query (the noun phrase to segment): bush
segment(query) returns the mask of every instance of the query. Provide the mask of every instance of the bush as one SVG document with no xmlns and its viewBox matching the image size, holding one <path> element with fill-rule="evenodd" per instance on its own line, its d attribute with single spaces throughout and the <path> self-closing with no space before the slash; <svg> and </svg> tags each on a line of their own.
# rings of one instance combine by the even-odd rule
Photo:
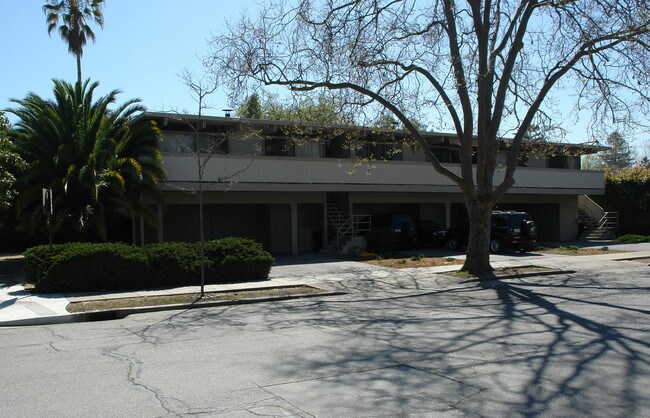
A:
<svg viewBox="0 0 650 418">
<path fill-rule="evenodd" d="M 51 258 L 52 263 L 43 276 L 37 280 L 35 284 L 36 290 L 44 292 L 81 292 L 101 290 L 113 290 L 143 288 L 150 284 L 150 277 L 147 273 L 146 258 L 140 248 L 124 244 L 78 244 L 65 247 Z"/>
<path fill-rule="evenodd" d="M 562 245 L 558 248 L 569 252 L 577 253 L 580 251 L 580 247 L 573 245 Z"/>
<path fill-rule="evenodd" d="M 69 243 L 65 244 L 47 245 L 42 245 L 29 248 L 24 252 L 25 264 L 25 268 L 24 272 L 26 281 L 33 284 L 45 277 L 47 271 L 53 263 L 53 258 L 65 251 L 68 251 L 77 247 L 81 247 L 89 244 L 79 243 Z"/>
<path fill-rule="evenodd" d="M 644 242 L 650 242 L 650 236 L 647 236 L 635 234 L 627 234 L 616 238 L 615 242 L 641 243 Z"/>
<path fill-rule="evenodd" d="M 259 280 L 267 278 L 274 260 L 269 253 L 264 250 L 261 244 L 250 239 L 230 237 L 207 243 L 206 248 L 206 257 L 210 260 L 209 269 L 209 278 L 210 282 L 214 282 L 252 280 Z M 208 274 L 205 276 L 207 281 Z"/>
<path fill-rule="evenodd" d="M 200 244 L 179 242 L 167 242 L 169 243 L 151 244 L 144 247 L 148 262 L 149 274 L 154 276 L 152 281 L 160 287 L 196 284 L 200 274 Z"/>
<path fill-rule="evenodd" d="M 37 291 L 46 292 L 79 292 L 103 290 L 121 290 L 176 286 L 199 285 L 200 275 L 200 243 L 172 243 L 174 242 L 136 247 L 125 244 L 100 244 L 80 243 L 33 247 L 25 252 L 25 274 L 28 281 L 34 284 Z M 206 283 L 231 282 L 255 279 L 259 280 L 268 278 L 273 259 L 260 244 L 250 239 L 226 238 L 221 240 L 206 243 Z"/>
<path fill-rule="evenodd" d="M 605 194 L 600 196 L 592 196 L 594 200 L 608 211 L 619 211 L 619 234 L 641 234 L 646 235 L 650 234 L 650 169 L 637 166 L 620 171 L 605 170 Z"/>
</svg>

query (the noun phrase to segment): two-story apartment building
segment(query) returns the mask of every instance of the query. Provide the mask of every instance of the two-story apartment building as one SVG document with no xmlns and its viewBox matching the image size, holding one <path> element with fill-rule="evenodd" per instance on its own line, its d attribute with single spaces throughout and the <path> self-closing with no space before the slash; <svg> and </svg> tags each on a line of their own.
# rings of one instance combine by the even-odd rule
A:
<svg viewBox="0 0 650 418">
<path fill-rule="evenodd" d="M 402 132 L 351 127 L 328 128 L 298 127 L 288 122 L 203 116 L 200 123 L 199 147 L 211 147 L 203 156 L 202 186 L 204 191 L 204 229 L 206 240 L 227 236 L 247 236 L 262 242 L 273 253 L 299 253 L 316 251 L 336 235 L 333 216 L 407 214 L 418 220 L 428 220 L 446 228 L 464 221 L 465 209 L 459 187 L 445 177 L 435 172 L 418 145 L 406 140 Z M 515 175 L 516 183 L 496 208 L 503 210 L 513 209 L 528 211 L 540 226 L 540 240 L 571 240 L 578 236 L 578 195 L 604 193 L 603 172 L 580 170 L 580 155 L 597 152 L 595 147 L 562 144 L 560 151 L 546 154 L 524 153 Z M 141 225 L 137 238 L 138 242 L 179 241 L 197 241 L 199 236 L 198 201 L 195 191 L 199 189 L 199 167 L 196 155 L 197 135 L 187 122 L 197 125 L 197 116 L 147 112 L 139 117 L 156 121 L 164 135 L 161 147 L 167 179 L 161 186 L 166 204 L 158 208 L 158 228 Z M 427 133 L 426 138 L 438 159 L 452 170 L 460 171 L 458 140 L 451 134 Z M 495 184 L 499 181 L 502 170 L 496 173 Z"/>
</svg>

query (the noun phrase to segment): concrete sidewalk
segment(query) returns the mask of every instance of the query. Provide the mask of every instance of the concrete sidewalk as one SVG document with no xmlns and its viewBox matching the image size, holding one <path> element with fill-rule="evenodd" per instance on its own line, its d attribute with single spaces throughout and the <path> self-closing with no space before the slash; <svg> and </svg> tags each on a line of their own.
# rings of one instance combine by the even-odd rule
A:
<svg viewBox="0 0 650 418">
<path fill-rule="evenodd" d="M 259 289 L 297 285 L 311 285 L 327 291 L 372 291 L 373 286 L 393 287 L 397 289 L 404 280 L 412 281 L 424 277 L 442 287 L 456 280 L 436 274 L 458 270 L 460 265 L 426 268 L 394 270 L 359 262 L 345 261 L 318 256 L 279 257 L 272 268 L 269 281 L 213 285 L 206 285 L 206 292 Z M 14 268 L 0 270 L 0 326 L 39 325 L 87 320 L 82 314 L 70 314 L 65 307 L 71 302 L 159 295 L 172 295 L 194 293 L 198 292 L 198 286 L 156 290 L 75 294 L 31 294 L 22 287 L 22 273 Z M 625 251 L 592 256 L 562 256 L 537 253 L 498 255 L 491 256 L 492 264 L 495 268 L 532 265 L 563 270 L 592 271 L 611 267 L 612 263 L 631 259 L 650 258 L 650 244 L 624 244 L 611 249 Z M 11 263 L 15 266 L 20 256 L 0 256 L 0 264 Z M 455 258 L 465 257 L 456 253 Z M 147 312 L 156 309 L 147 307 Z"/>
</svg>

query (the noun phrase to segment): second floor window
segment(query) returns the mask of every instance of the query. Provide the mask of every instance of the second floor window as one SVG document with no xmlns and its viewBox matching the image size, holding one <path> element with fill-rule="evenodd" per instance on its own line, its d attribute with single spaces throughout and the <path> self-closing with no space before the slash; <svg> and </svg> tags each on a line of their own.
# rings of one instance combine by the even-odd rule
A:
<svg viewBox="0 0 650 418">
<path fill-rule="evenodd" d="M 362 144 L 356 149 L 356 158 L 366 158 L 379 160 L 398 161 L 402 161 L 402 150 L 399 144 L 379 142 L 367 142 Z"/>
<path fill-rule="evenodd" d="M 267 138 L 264 142 L 264 155 L 271 156 L 295 156 L 295 145 L 293 141 L 287 139 L 279 138 Z"/>
<path fill-rule="evenodd" d="M 193 153 L 200 149 L 203 153 L 218 154 L 226 154 L 228 151 L 228 139 L 222 135 L 201 134 L 199 137 L 199 147 L 197 147 L 196 135 L 189 133 L 165 133 L 161 146 L 161 151 L 165 153 L 183 154 L 184 153 Z"/>
<path fill-rule="evenodd" d="M 452 163 L 456 164 L 460 163 L 459 153 L 459 149 L 455 149 L 440 147 L 436 147 L 434 146 L 430 148 L 432 152 L 436 157 L 440 163 Z"/>
</svg>

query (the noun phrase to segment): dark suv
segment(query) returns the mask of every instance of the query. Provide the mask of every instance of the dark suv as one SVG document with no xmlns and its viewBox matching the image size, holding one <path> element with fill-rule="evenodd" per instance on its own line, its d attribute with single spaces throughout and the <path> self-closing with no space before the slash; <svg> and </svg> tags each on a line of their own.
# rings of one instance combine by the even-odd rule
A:
<svg viewBox="0 0 650 418">
<path fill-rule="evenodd" d="M 511 248 L 524 252 L 535 243 L 537 236 L 537 226 L 528 213 L 524 212 L 508 211 L 493 211 L 491 221 L 490 252 L 494 253 L 498 253 L 502 252 L 504 248 Z M 448 238 L 447 245 L 450 250 L 457 250 L 468 244 L 469 230 L 469 224 L 463 228 L 455 229 L 450 229 L 447 234 Z"/>
<path fill-rule="evenodd" d="M 373 215 L 372 222 L 372 228 L 374 233 L 380 235 L 386 235 L 383 239 L 390 240 L 390 247 L 403 248 L 409 248 L 414 246 L 418 246 L 419 242 L 418 237 L 418 230 L 417 225 L 414 220 L 410 215 L 402 214 L 385 214 L 383 215 Z"/>
</svg>

